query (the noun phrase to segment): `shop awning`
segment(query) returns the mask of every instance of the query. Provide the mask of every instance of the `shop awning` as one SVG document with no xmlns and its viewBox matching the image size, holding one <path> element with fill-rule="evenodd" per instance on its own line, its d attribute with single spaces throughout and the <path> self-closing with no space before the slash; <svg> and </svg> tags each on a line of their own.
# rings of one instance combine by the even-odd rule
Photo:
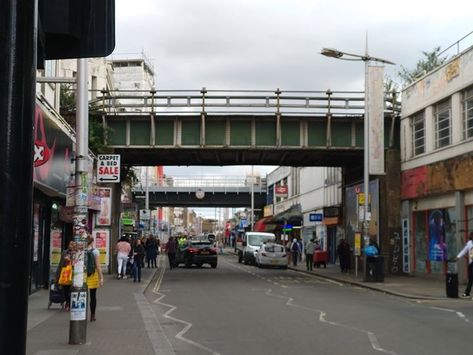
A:
<svg viewBox="0 0 473 355">
<path fill-rule="evenodd" d="M 260 232 L 272 232 L 277 228 L 278 224 L 277 222 L 273 221 L 273 217 L 265 217 L 255 222 L 254 226 L 253 227 L 253 231 Z"/>
<path fill-rule="evenodd" d="M 280 224 L 291 224 L 296 226 L 300 226 L 302 224 L 303 218 L 301 206 L 300 204 L 297 204 L 292 206 L 288 209 L 278 214 L 273 217 L 273 221 L 274 221 Z"/>
</svg>

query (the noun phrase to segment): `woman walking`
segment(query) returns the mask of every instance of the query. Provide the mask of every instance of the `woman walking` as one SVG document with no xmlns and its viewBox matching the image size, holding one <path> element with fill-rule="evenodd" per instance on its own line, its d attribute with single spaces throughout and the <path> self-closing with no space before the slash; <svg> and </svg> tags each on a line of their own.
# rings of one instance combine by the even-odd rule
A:
<svg viewBox="0 0 473 355">
<path fill-rule="evenodd" d="M 127 278 L 126 273 L 128 257 L 131 251 L 131 246 L 126 237 L 122 235 L 122 237 L 119 241 L 116 246 L 117 253 L 118 273 L 118 279 L 122 278 L 125 279 Z"/>
<path fill-rule="evenodd" d="M 96 311 L 97 300 L 96 296 L 98 287 L 103 286 L 103 276 L 99 260 L 99 250 L 94 247 L 94 238 L 90 235 L 88 235 L 87 240 L 86 258 L 87 268 L 87 285 L 89 290 L 90 306 L 91 313 L 90 320 L 91 322 L 96 321 L 95 313 Z"/>
</svg>

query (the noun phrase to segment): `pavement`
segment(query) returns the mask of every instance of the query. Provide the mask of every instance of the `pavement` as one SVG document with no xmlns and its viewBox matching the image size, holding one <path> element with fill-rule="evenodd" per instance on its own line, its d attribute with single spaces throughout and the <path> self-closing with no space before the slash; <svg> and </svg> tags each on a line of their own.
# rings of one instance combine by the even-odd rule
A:
<svg viewBox="0 0 473 355">
<path fill-rule="evenodd" d="M 62 310 L 60 304 L 54 304 L 48 309 L 48 303 L 49 295 L 48 290 L 41 290 L 36 292 L 29 297 L 28 311 L 27 354 L 32 355 L 72 355 L 103 354 L 126 355 L 135 353 L 152 354 L 169 354 L 168 349 L 159 349 L 159 345 L 153 340 L 163 335 L 162 329 L 154 329 L 152 325 L 157 323 L 149 317 L 155 317 L 151 307 L 144 295 L 145 290 L 150 284 L 158 269 L 142 269 L 142 283 L 133 283 L 130 279 L 118 280 L 111 275 L 105 275 L 105 285 L 99 289 L 97 295 L 98 304 L 96 313 L 97 321 L 93 322 L 87 321 L 87 339 L 84 345 L 69 345 L 69 312 Z M 408 276 L 386 275 L 383 282 L 364 282 L 361 274 L 347 273 L 341 273 L 338 265 L 328 264 L 326 268 L 315 268 L 311 271 L 306 271 L 305 261 L 294 267 L 290 265 L 290 269 L 365 288 L 384 293 L 412 299 L 427 300 L 447 300 L 446 292 L 445 279 L 427 276 Z M 225 254 L 234 254 L 233 249 L 226 249 Z M 460 295 L 464 286 L 460 285 Z"/>
<path fill-rule="evenodd" d="M 27 340 L 27 355 L 65 355 L 112 354 L 116 355 L 143 354 L 151 354 L 156 353 L 155 346 L 150 339 L 147 325 L 149 316 L 152 316 L 151 308 L 144 296 L 144 291 L 149 285 L 157 269 L 142 268 L 142 283 L 133 283 L 131 278 L 118 280 L 113 275 L 104 275 L 104 286 L 97 290 L 97 306 L 96 315 L 97 321 L 93 322 L 87 321 L 87 330 L 86 343 L 81 345 L 69 345 L 70 313 L 62 309 L 60 304 L 54 304 L 48 310 L 49 290 L 40 290 L 29 296 L 28 313 Z"/>
</svg>

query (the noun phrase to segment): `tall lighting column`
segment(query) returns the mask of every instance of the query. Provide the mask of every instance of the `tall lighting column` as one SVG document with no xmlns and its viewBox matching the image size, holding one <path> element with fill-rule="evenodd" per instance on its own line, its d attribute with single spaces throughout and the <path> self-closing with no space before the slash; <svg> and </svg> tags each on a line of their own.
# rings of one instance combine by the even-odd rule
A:
<svg viewBox="0 0 473 355">
<path fill-rule="evenodd" d="M 364 184 L 363 191 L 364 189 L 363 231 L 363 241 L 365 246 L 369 243 L 368 226 L 368 216 L 367 216 L 369 204 L 369 176 L 370 168 L 369 163 L 370 155 L 369 148 L 370 142 L 369 131 L 370 119 L 369 114 L 371 106 L 370 99 L 370 90 L 369 65 L 370 61 L 393 65 L 396 63 L 383 59 L 370 56 L 366 51 L 365 55 L 361 55 L 344 52 L 335 49 L 327 48 L 323 48 L 321 54 L 325 56 L 348 61 L 363 61 L 365 70 L 364 78 L 365 84 L 364 117 L 364 170 L 363 174 Z M 363 260 L 363 269 L 364 275 L 366 270 L 366 256 Z"/>
</svg>

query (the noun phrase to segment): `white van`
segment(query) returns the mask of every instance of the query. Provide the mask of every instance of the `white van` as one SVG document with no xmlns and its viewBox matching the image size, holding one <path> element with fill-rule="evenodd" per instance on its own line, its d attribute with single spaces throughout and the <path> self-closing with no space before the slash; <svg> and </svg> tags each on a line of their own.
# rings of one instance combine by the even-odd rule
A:
<svg viewBox="0 0 473 355">
<path fill-rule="evenodd" d="M 276 236 L 272 233 L 258 232 L 246 232 L 241 240 L 237 242 L 237 249 L 238 261 L 239 263 L 243 262 L 247 264 L 251 263 L 255 265 L 256 255 L 261 245 L 266 242 L 273 242 L 276 240 Z"/>
</svg>

